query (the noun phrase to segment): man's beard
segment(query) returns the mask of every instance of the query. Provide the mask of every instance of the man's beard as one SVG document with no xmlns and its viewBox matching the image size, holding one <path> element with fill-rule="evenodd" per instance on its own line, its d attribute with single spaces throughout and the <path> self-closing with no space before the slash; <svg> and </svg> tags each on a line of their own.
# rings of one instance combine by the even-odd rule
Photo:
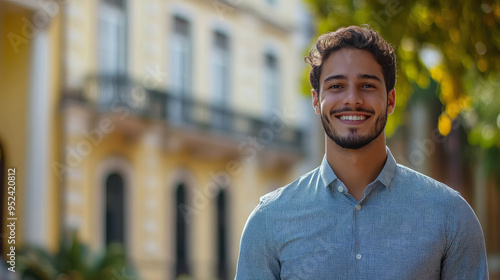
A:
<svg viewBox="0 0 500 280">
<path fill-rule="evenodd" d="M 340 136 L 336 130 L 333 127 L 326 115 L 321 111 L 321 122 L 325 132 L 327 136 L 339 146 L 344 149 L 359 149 L 364 147 L 369 144 L 378 137 L 384 131 L 387 121 L 387 104 L 385 113 L 381 114 L 377 119 L 375 123 L 375 127 L 373 129 L 368 135 L 364 136 L 360 136 L 357 132 L 358 128 L 349 128 L 349 134 L 344 137 Z M 333 116 L 336 113 L 352 111 L 375 113 L 370 111 L 364 110 L 353 110 L 349 108 L 342 108 L 344 109 L 336 110 L 329 113 Z"/>
</svg>

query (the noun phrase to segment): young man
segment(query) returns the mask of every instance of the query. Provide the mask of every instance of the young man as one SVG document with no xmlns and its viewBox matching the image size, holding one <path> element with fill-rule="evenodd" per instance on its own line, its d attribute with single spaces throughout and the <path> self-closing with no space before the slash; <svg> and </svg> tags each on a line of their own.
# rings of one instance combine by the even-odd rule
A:
<svg viewBox="0 0 500 280">
<path fill-rule="evenodd" d="M 396 59 L 392 47 L 373 30 L 352 26 L 320 36 L 315 47 L 305 59 L 311 65 L 310 80 L 312 87 L 312 101 L 315 112 L 319 115 L 326 135 L 326 154 L 319 167 L 290 184 L 262 197 L 260 203 L 249 217 L 242 236 L 236 279 L 483 279 L 488 279 L 487 263 L 483 235 L 479 222 L 467 202 L 455 191 L 441 183 L 396 163 L 385 143 L 384 130 L 388 115 L 393 112 L 395 104 Z"/>
</svg>

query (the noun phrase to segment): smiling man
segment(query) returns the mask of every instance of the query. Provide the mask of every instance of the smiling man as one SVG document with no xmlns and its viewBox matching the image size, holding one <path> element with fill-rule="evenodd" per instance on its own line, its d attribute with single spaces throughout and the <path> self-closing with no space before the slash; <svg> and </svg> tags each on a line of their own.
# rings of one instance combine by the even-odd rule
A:
<svg viewBox="0 0 500 280">
<path fill-rule="evenodd" d="M 264 196 L 249 218 L 242 234 L 236 279 L 481 279 L 488 279 L 487 265 L 483 233 L 474 212 L 460 194 L 443 184 L 398 164 L 386 146 L 384 130 L 388 115 L 394 111 L 395 103 L 396 59 L 392 48 L 376 31 L 351 25 L 320 36 L 316 45 L 305 59 L 311 66 L 310 78 L 314 110 L 320 117 L 326 136 L 326 153 L 320 166 L 290 184 Z"/>
</svg>

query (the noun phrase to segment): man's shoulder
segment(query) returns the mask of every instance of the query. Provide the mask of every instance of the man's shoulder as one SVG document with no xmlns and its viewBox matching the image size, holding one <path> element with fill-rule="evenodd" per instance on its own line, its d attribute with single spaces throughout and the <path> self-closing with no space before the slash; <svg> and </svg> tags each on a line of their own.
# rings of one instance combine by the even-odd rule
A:
<svg viewBox="0 0 500 280">
<path fill-rule="evenodd" d="M 393 182 L 390 184 L 397 186 L 406 191 L 416 193 L 422 194 L 424 196 L 430 196 L 436 199 L 445 200 L 451 200 L 462 199 L 460 193 L 447 185 L 439 181 L 421 173 L 405 166 L 398 164 L 396 173 Z"/>
<path fill-rule="evenodd" d="M 298 202 L 298 198 L 301 198 L 304 203 L 307 199 L 307 194 L 311 187 L 316 187 L 319 182 L 320 178 L 318 170 L 319 170 L 319 167 L 301 176 L 292 182 L 275 190 L 268 193 L 264 195 L 260 198 L 260 207 L 264 207 L 266 208 L 270 207 L 274 208 L 285 207 L 289 207 L 296 202 Z"/>
</svg>

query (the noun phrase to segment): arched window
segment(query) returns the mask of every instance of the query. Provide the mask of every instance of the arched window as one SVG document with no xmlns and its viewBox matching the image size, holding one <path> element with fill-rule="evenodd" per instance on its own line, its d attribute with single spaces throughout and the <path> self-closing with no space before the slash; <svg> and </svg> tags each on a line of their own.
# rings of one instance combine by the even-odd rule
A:
<svg viewBox="0 0 500 280">
<path fill-rule="evenodd" d="M 188 226 L 185 215 L 186 213 L 186 192 L 185 185 L 181 183 L 177 185 L 175 197 L 176 201 L 176 238 L 175 242 L 176 250 L 176 276 L 185 275 L 189 275 L 188 252 Z"/>
<path fill-rule="evenodd" d="M 228 246 L 227 248 L 228 240 L 228 223 L 227 210 L 226 195 L 224 189 L 221 189 L 217 196 L 217 236 L 216 234 L 217 242 L 217 273 L 218 279 L 222 280 L 229 279 L 228 270 Z"/>
<path fill-rule="evenodd" d="M 106 180 L 106 207 L 105 205 L 106 213 L 106 245 L 113 243 L 125 243 L 125 238 L 124 234 L 125 228 L 124 223 L 125 219 L 124 211 L 125 213 L 124 204 L 124 182 L 121 175 L 117 173 L 111 173 Z"/>
</svg>

